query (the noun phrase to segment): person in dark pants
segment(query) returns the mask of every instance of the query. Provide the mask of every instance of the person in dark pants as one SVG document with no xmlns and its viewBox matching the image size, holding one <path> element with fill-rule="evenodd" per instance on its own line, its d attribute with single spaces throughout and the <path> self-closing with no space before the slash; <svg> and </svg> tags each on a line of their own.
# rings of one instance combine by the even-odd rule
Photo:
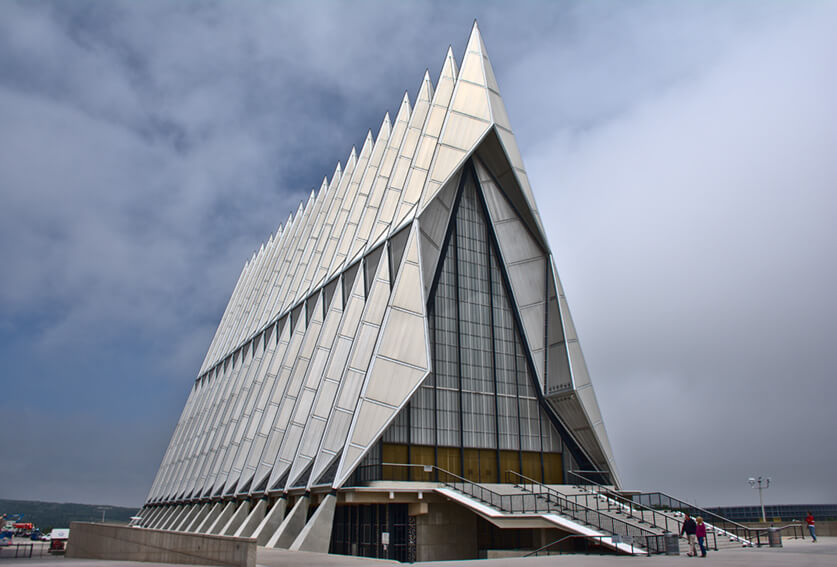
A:
<svg viewBox="0 0 837 567">
<path fill-rule="evenodd" d="M 807 525 L 813 541 L 811 542 L 815 542 L 817 541 L 815 529 L 815 521 L 812 514 L 809 510 L 805 519 Z"/>
<path fill-rule="evenodd" d="M 698 516 L 696 519 L 696 535 L 702 558 L 703 557 L 707 557 L 707 551 L 706 526 L 702 517 Z"/>
<path fill-rule="evenodd" d="M 680 532 L 681 536 L 685 534 L 687 538 L 690 550 L 687 555 L 691 557 L 697 557 L 696 544 L 696 537 L 697 525 L 687 512 L 684 516 L 684 520 Z"/>
</svg>

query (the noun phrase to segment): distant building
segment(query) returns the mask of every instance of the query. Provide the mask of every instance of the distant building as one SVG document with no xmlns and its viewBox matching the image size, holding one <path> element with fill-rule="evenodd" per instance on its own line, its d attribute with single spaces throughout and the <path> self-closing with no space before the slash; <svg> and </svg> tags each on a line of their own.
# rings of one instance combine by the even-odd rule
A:
<svg viewBox="0 0 837 567">
<path fill-rule="evenodd" d="M 509 506 L 529 506 L 534 497 L 514 487 L 523 483 L 568 484 L 579 482 L 573 470 L 604 484 L 619 484 L 606 431 L 529 182 L 481 36 L 475 24 L 460 69 L 450 49 L 435 87 L 426 73 L 413 105 L 406 94 L 393 121 L 387 114 L 379 131 L 351 154 L 245 265 L 195 382 L 140 517 L 145 527 L 254 536 L 264 545 L 410 560 L 473 557 L 493 547 L 536 547 L 556 525 L 547 518 L 496 517 L 477 505 L 505 493 Z"/>
</svg>

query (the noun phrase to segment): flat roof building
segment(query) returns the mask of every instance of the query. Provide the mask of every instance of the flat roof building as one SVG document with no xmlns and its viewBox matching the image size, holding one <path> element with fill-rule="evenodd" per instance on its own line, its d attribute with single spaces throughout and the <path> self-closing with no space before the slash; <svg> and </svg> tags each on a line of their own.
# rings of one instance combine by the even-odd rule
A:
<svg viewBox="0 0 837 567">
<path fill-rule="evenodd" d="M 147 527 L 256 537 L 261 545 L 410 560 L 472 558 L 493 547 L 537 547 L 557 529 L 572 533 L 577 527 L 554 522 L 538 511 L 532 487 L 577 484 L 581 476 L 603 484 L 619 486 L 609 441 L 525 169 L 483 41 L 475 23 L 460 67 L 449 49 L 435 86 L 426 73 L 413 103 L 406 93 L 393 120 L 387 114 L 376 136 L 371 134 L 245 264 L 191 391 L 140 516 Z"/>
</svg>

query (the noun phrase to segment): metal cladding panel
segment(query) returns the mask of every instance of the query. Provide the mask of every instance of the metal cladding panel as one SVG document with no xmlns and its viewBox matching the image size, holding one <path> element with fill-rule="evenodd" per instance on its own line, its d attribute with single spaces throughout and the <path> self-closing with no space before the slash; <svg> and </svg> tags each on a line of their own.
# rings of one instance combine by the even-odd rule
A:
<svg viewBox="0 0 837 567">
<path fill-rule="evenodd" d="M 237 483 L 240 469 L 234 471 L 234 465 L 240 444 L 244 441 L 244 433 L 248 426 L 252 408 L 260 391 L 267 364 L 266 359 L 273 351 L 273 344 L 265 351 L 264 335 L 262 335 L 259 346 L 256 350 L 254 360 L 251 364 L 250 373 L 236 402 L 231 417 L 231 425 L 228 429 L 230 435 L 220 471 L 216 483 L 216 487 L 220 486 L 224 493 Z"/>
<path fill-rule="evenodd" d="M 385 321 L 383 330 L 380 336 L 380 342 L 377 354 L 406 364 L 426 369 L 428 365 L 428 355 L 426 346 L 425 325 L 424 316 L 399 310 L 392 309 Z M 416 285 L 422 285 L 418 281 Z"/>
<path fill-rule="evenodd" d="M 363 277 L 356 278 L 349 295 L 347 306 L 341 319 L 337 337 L 330 352 L 322 382 L 316 393 L 311 414 L 306 425 L 297 455 L 288 478 L 289 483 L 295 482 L 316 455 L 322 441 L 328 419 L 333 408 L 341 379 L 345 371 L 353 342 L 363 311 L 364 300 L 363 293 L 364 287 Z"/>
<path fill-rule="evenodd" d="M 308 326 L 284 392 L 276 418 L 272 426 L 265 452 L 261 456 L 261 464 L 256 476 L 260 476 L 260 471 L 266 468 L 271 472 L 277 459 L 279 450 L 288 428 L 289 423 L 310 363 L 310 358 L 319 337 L 323 322 L 322 299 L 322 294 L 320 293 L 317 300 L 317 305 L 313 313 L 313 317 Z M 271 483 L 274 479 L 271 474 Z"/>
<path fill-rule="evenodd" d="M 512 286 L 514 297 L 521 309 L 532 304 L 544 302 L 546 295 L 545 285 L 546 275 L 546 262 L 544 257 L 540 256 L 513 264 L 507 264 L 506 267 Z M 511 242 L 500 245 L 503 250 L 512 246 Z M 527 331 L 536 333 L 534 328 L 527 328 Z M 543 321 L 540 326 L 540 333 L 543 333 Z"/>
<path fill-rule="evenodd" d="M 433 86 L 430 79 L 429 72 L 426 71 L 418 93 L 414 110 L 399 153 L 399 157 L 391 177 L 391 184 L 401 190 L 401 197 L 396 215 L 392 222 L 397 226 L 406 218 L 408 212 L 417 201 L 421 193 L 421 186 L 414 190 L 415 182 L 412 186 L 412 190 L 406 188 L 406 182 L 421 139 L 421 132 L 428 115 L 434 94 Z"/>
<path fill-rule="evenodd" d="M 355 413 L 360 417 L 355 419 L 351 439 L 351 446 L 357 446 L 365 449 L 369 447 L 376 438 L 381 424 L 385 423 L 395 416 L 397 408 L 389 406 L 385 406 L 370 400 L 363 399 Z M 362 456 L 362 452 L 353 463 L 344 458 L 338 471 L 337 478 L 341 480 L 351 472 L 350 467 L 358 462 Z M 334 483 L 339 486 L 339 482 Z"/>
<path fill-rule="evenodd" d="M 339 237 L 339 242 L 326 279 L 330 279 L 336 276 L 345 266 L 351 245 L 355 238 L 358 224 L 367 200 L 370 183 L 365 183 L 368 177 L 374 176 L 378 166 L 378 161 L 372 162 L 374 148 L 375 144 L 370 131 L 367 136 L 361 156 L 352 178 L 348 192 L 349 197 L 343 200 L 343 222 Z M 380 157 L 381 151 L 373 156 Z M 312 282 L 308 281 L 309 289 Z"/>
<path fill-rule="evenodd" d="M 452 178 L 445 187 L 420 215 L 418 223 L 421 237 L 419 246 L 421 259 L 422 278 L 424 289 L 424 298 L 429 294 L 444 238 L 450 219 L 453 198 L 459 185 L 460 171 Z"/>
<path fill-rule="evenodd" d="M 345 445 L 346 437 L 346 433 L 350 427 L 353 410 L 346 410 L 338 408 L 331 413 L 319 455 L 315 464 L 313 472 L 321 475 L 330 461 L 329 455 L 334 456 Z"/>
<path fill-rule="evenodd" d="M 341 322 L 343 314 L 341 296 L 335 294 L 325 322 L 318 338 L 316 350 L 306 372 L 302 391 L 296 401 L 291 423 L 280 448 L 278 460 L 271 474 L 269 485 L 273 486 L 290 467 L 297 453 L 306 423 L 309 419 L 312 407 L 324 378 L 325 368 Z M 279 467 L 279 461 L 286 463 Z"/>
<path fill-rule="evenodd" d="M 424 313 L 424 294 L 421 288 L 421 276 L 418 264 L 418 258 L 414 262 L 404 263 L 400 277 L 406 280 L 410 280 L 409 285 L 397 286 L 393 291 L 391 304 L 402 308 L 411 312 L 420 314 Z M 417 250 L 417 245 L 414 245 L 412 251 Z M 409 257 L 404 260 L 411 260 Z"/>
<path fill-rule="evenodd" d="M 386 405 L 396 407 L 401 407 L 405 399 L 408 399 L 415 389 L 428 374 L 427 370 L 407 366 L 396 361 L 380 358 L 376 358 L 372 368 L 364 398 Z M 375 424 L 381 432 L 385 426 L 385 423 Z M 358 420 L 367 419 L 363 416 L 359 415 Z M 350 442 L 359 443 L 354 437 Z"/>
<path fill-rule="evenodd" d="M 418 225 L 414 223 L 405 251 L 405 258 L 395 283 L 391 304 L 384 319 L 376 348 L 375 358 L 371 365 L 361 396 L 361 402 L 354 416 L 348 438 L 351 444 L 365 448 L 360 458 L 396 414 L 409 400 L 413 392 L 428 374 L 430 354 L 428 330 L 423 299 L 417 303 L 410 299 L 401 304 L 398 298 L 423 298 L 423 290 L 418 263 Z M 357 466 L 357 461 L 349 461 L 344 453 L 333 486 L 339 486 Z M 382 404 L 390 407 L 391 411 L 381 411 Z"/>
<path fill-rule="evenodd" d="M 276 418 L 285 388 L 291 373 L 293 364 L 296 358 L 304 336 L 305 322 L 302 317 L 297 317 L 286 325 L 275 354 L 274 360 L 278 357 L 281 362 L 278 372 L 269 395 L 264 398 L 265 410 L 261 416 L 256 435 L 253 440 L 247 458 L 243 472 L 242 477 L 254 475 L 264 453 L 267 449 L 267 441 Z M 253 491 L 261 481 L 261 477 L 252 487 Z M 272 362 L 271 367 L 275 366 Z"/>
<path fill-rule="evenodd" d="M 314 465 L 314 471 L 321 474 L 325 466 L 325 461 L 330 461 L 330 455 L 336 454 L 337 450 L 345 444 L 352 414 L 355 410 L 368 368 L 384 313 L 380 303 L 385 308 L 389 300 L 390 290 L 390 278 L 388 261 L 379 261 L 374 283 L 370 290 L 368 299 L 349 359 L 349 366 L 342 377 L 336 403 L 331 413 L 321 449 Z M 350 419 L 345 420 L 337 415 L 340 409 L 347 411 Z M 318 475 L 312 474 L 313 479 Z"/>
<path fill-rule="evenodd" d="M 488 94 L 487 90 L 484 86 L 476 85 L 463 81 L 460 72 L 460 78 L 451 104 L 451 108 L 475 118 L 479 118 L 485 121 L 486 123 L 490 121 L 490 116 Z"/>
<path fill-rule="evenodd" d="M 522 223 L 516 220 L 497 223 L 494 227 L 498 240 L 503 243 L 503 251 L 504 259 L 510 264 L 528 261 L 532 259 L 536 259 L 543 261 L 544 254 L 543 251 Z M 543 281 L 543 270 L 541 270 L 541 281 Z"/>
<path fill-rule="evenodd" d="M 398 151 L 388 146 L 392 131 L 388 114 L 385 118 L 386 133 L 383 126 L 379 135 L 380 142 L 376 142 L 376 152 L 380 148 L 380 155 L 376 161 L 374 157 L 370 161 L 369 171 L 364 178 L 361 191 L 368 186 L 366 202 L 356 230 L 356 235 L 350 247 L 347 257 L 350 264 L 356 256 L 364 250 L 369 240 L 374 227 L 378 209 L 383 196 L 390 173 L 390 171 L 384 172 L 381 165 L 385 159 L 386 154 Z"/>
</svg>

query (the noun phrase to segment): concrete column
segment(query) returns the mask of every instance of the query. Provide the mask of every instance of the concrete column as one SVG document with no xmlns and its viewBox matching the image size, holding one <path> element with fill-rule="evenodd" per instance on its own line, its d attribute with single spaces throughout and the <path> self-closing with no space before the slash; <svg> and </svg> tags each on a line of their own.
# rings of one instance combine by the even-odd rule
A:
<svg viewBox="0 0 837 567">
<path fill-rule="evenodd" d="M 267 501 L 261 498 L 252 509 L 247 517 L 233 535 L 236 537 L 250 537 L 264 518 L 267 505 Z"/>
<path fill-rule="evenodd" d="M 259 546 L 265 546 L 284 520 L 287 504 L 287 498 L 280 498 L 266 515 L 261 522 L 250 536 L 256 539 Z"/>
<path fill-rule="evenodd" d="M 322 553 L 328 553 L 336 505 L 336 496 L 333 494 L 328 494 L 322 501 L 291 545 L 289 549 L 295 551 L 308 551 Z"/>
<path fill-rule="evenodd" d="M 172 526 L 172 531 L 185 531 L 186 527 L 189 526 L 201 509 L 202 506 L 198 503 L 195 503 L 190 505 L 187 513 L 183 516 L 179 522 Z"/>
<path fill-rule="evenodd" d="M 149 509 L 147 513 L 143 518 L 141 522 L 142 527 L 150 527 L 150 526 L 154 519 L 160 512 L 162 508 L 154 507 Z"/>
<path fill-rule="evenodd" d="M 238 528 L 248 516 L 250 506 L 249 501 L 245 500 L 240 503 L 234 514 L 233 513 L 228 522 L 224 525 L 218 535 L 232 535 L 236 532 Z"/>
<path fill-rule="evenodd" d="M 144 524 L 144 526 L 150 528 L 154 526 L 167 511 L 167 506 L 160 506 L 153 509 L 152 513 Z"/>
<path fill-rule="evenodd" d="M 307 517 L 307 513 L 310 502 L 310 497 L 306 495 L 300 497 L 290 512 L 285 518 L 280 526 L 267 543 L 267 547 L 273 547 L 287 549 L 291 545 L 302 530 L 306 523 Z"/>
<path fill-rule="evenodd" d="M 209 510 L 202 522 L 200 522 L 194 530 L 189 530 L 198 533 L 207 533 L 208 530 L 215 521 L 222 510 L 222 502 L 216 502 Z"/>
<path fill-rule="evenodd" d="M 213 523 L 208 528 L 205 533 L 212 535 L 220 534 L 221 531 L 235 511 L 236 505 L 235 501 L 228 501 L 223 507 Z"/>
<path fill-rule="evenodd" d="M 165 508 L 161 515 L 154 519 L 154 523 L 151 527 L 155 529 L 159 529 L 171 516 L 176 510 L 178 506 L 170 505 Z"/>
<path fill-rule="evenodd" d="M 161 526 L 160 529 L 166 530 L 170 529 L 171 525 L 175 523 L 181 516 L 186 509 L 185 505 L 182 504 L 177 506 L 175 510 L 166 520 Z"/>
<path fill-rule="evenodd" d="M 210 510 L 211 505 L 208 503 L 206 503 L 202 505 L 201 504 L 198 513 L 194 517 L 192 521 L 184 526 L 182 531 L 191 532 L 197 532 L 198 527 L 202 524 L 208 514 Z"/>
</svg>

